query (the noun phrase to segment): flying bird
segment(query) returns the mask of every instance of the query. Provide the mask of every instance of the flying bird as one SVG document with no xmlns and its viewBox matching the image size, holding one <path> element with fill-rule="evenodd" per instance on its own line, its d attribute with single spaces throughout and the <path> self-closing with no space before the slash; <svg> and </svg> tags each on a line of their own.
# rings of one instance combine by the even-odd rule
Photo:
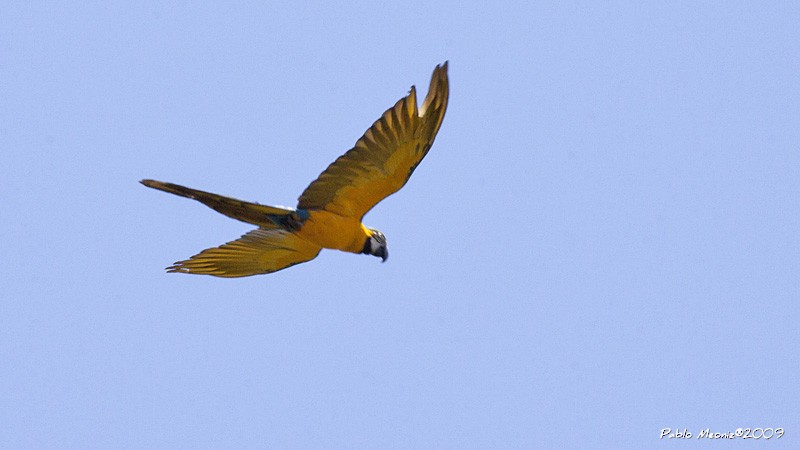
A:
<svg viewBox="0 0 800 450">
<path fill-rule="evenodd" d="M 196 200 L 229 217 L 258 226 L 238 239 L 215 248 L 206 249 L 186 260 L 177 262 L 165 270 L 172 272 L 211 275 L 221 277 L 240 277 L 270 273 L 314 259 L 323 248 L 376 256 L 385 261 L 388 256 L 387 239 L 382 233 L 361 223 L 364 215 L 383 199 L 401 189 L 430 149 L 440 127 L 447 107 L 449 91 L 446 62 L 434 68 L 428 92 L 422 104 L 418 107 L 415 87 L 382 115 L 349 150 L 327 167 L 301 194 L 296 208 L 269 206 L 240 200 L 169 183 L 146 179 L 141 181 L 145 186 Z"/>
</svg>

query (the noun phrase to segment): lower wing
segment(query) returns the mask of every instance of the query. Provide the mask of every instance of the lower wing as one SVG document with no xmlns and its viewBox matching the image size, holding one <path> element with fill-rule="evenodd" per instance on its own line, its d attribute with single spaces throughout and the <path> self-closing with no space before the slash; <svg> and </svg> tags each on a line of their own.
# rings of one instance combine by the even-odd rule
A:
<svg viewBox="0 0 800 450">
<path fill-rule="evenodd" d="M 308 242 L 289 231 L 273 229 L 256 229 L 246 234 L 239 239 L 214 248 L 206 249 L 187 260 L 178 262 L 167 268 L 167 272 L 173 272 L 211 275 L 221 277 L 241 277 L 274 272 L 315 258 L 322 248 Z"/>
</svg>

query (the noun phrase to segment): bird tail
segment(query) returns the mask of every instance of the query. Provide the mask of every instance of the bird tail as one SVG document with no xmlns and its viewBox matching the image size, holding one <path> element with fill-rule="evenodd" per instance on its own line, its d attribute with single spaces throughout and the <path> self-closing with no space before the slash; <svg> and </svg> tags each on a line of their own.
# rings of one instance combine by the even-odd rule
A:
<svg viewBox="0 0 800 450">
<path fill-rule="evenodd" d="M 301 220 L 297 215 L 297 211 L 293 209 L 263 205 L 256 203 L 248 202 L 203 191 L 190 188 L 175 184 L 146 179 L 139 181 L 145 186 L 199 201 L 212 209 L 229 217 L 267 229 L 290 228 Z"/>
</svg>

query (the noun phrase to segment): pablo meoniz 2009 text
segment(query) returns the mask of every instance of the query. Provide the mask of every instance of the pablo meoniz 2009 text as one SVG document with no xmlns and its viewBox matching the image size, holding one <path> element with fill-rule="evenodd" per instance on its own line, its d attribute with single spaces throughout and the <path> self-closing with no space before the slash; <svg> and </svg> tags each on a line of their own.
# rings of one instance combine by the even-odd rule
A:
<svg viewBox="0 0 800 450">
<path fill-rule="evenodd" d="M 661 429 L 660 435 L 660 439 L 690 439 L 692 438 L 701 439 L 763 439 L 768 440 L 774 438 L 779 439 L 786 433 L 783 427 L 775 428 L 769 427 L 765 428 L 757 427 L 755 428 L 737 428 L 736 430 L 727 432 L 714 432 L 709 428 L 701 429 L 697 434 L 693 434 L 686 428 L 676 428 L 678 429 L 665 428 Z"/>
</svg>

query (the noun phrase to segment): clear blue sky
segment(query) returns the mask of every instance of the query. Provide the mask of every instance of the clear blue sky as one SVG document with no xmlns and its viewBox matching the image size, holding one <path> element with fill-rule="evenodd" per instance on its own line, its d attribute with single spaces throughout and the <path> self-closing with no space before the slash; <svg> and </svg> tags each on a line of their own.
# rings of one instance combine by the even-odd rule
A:
<svg viewBox="0 0 800 450">
<path fill-rule="evenodd" d="M 681 443 L 658 439 L 664 427 L 725 432 L 741 427 L 785 427 L 785 437 L 762 444 L 770 448 L 800 448 L 800 307 L 800 9 L 795 2 L 514 2 L 315 3 L 104 2 L 4 2 L 0 8 L 0 280 L 0 448 L 675 448 L 751 448 L 751 441 Z M 165 265 L 237 237 L 251 228 L 191 201 L 145 188 L 137 180 L 154 178 L 268 204 L 294 205 L 299 194 L 332 160 L 351 147 L 372 122 L 415 84 L 424 94 L 434 65 L 450 60 L 450 106 L 437 141 L 406 187 L 369 213 L 364 221 L 388 235 L 391 257 L 384 265 L 377 258 L 325 250 L 317 260 L 275 274 L 234 280 L 164 273 Z"/>
</svg>

